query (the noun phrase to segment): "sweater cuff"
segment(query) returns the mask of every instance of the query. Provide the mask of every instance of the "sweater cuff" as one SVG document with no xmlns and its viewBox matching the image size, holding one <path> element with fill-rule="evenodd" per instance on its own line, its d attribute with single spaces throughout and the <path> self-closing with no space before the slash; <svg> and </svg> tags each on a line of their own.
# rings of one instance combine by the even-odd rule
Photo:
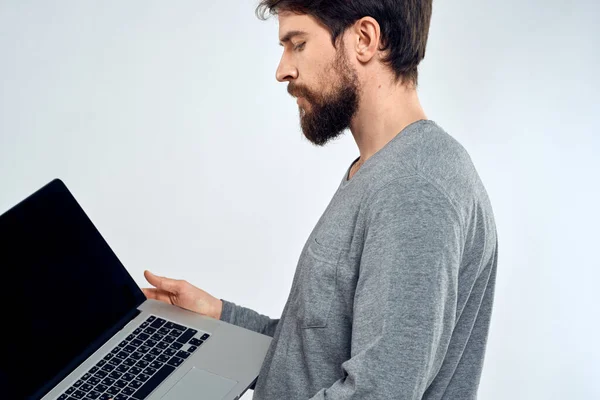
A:
<svg viewBox="0 0 600 400">
<path fill-rule="evenodd" d="M 227 301 L 223 299 L 219 299 L 223 302 L 222 309 L 220 320 L 222 321 L 233 324 L 233 320 L 234 312 L 236 306 L 234 303 Z"/>
</svg>

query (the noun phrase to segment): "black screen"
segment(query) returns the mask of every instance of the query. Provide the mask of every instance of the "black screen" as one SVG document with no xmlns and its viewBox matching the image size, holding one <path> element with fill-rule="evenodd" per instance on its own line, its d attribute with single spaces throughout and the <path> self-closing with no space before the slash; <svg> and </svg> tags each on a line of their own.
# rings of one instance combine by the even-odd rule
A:
<svg viewBox="0 0 600 400">
<path fill-rule="evenodd" d="M 39 397 L 53 384 L 77 366 L 72 364 L 96 349 L 107 332 L 129 315 L 145 300 L 144 295 L 64 185 L 61 180 L 54 180 L 4 214 L 0 216 L 0 265 L 2 285 L 0 289 L 0 303 L 3 308 L 0 339 L 0 397 L 9 399 L 31 399 Z"/>
</svg>

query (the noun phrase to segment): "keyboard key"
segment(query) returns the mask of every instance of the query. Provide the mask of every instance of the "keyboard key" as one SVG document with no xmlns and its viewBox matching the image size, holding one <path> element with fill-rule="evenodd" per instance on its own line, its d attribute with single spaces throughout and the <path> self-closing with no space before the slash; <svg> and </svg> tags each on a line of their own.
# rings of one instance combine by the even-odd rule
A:
<svg viewBox="0 0 600 400">
<path fill-rule="evenodd" d="M 109 377 L 116 380 L 117 379 L 121 379 L 119 378 L 123 375 L 122 373 L 117 371 L 114 371 L 110 373 Z"/>
<path fill-rule="evenodd" d="M 128 345 L 124 347 L 123 350 L 128 353 L 132 353 L 132 352 L 136 351 L 137 347 L 138 346 Z"/>
<path fill-rule="evenodd" d="M 141 368 L 134 366 L 135 367 L 131 367 L 129 371 L 130 373 L 135 375 L 139 374 L 142 370 Z"/>
<path fill-rule="evenodd" d="M 182 350 L 181 350 L 175 355 L 183 359 L 187 359 L 189 356 L 191 354 Z"/>
<path fill-rule="evenodd" d="M 120 388 L 116 387 L 117 386 L 112 386 L 105 392 L 111 394 L 111 395 L 115 395 L 120 392 Z"/>
<path fill-rule="evenodd" d="M 140 328 L 136 328 L 133 332 L 134 335 L 138 335 L 141 331 L 142 333 L 142 329 Z"/>
<path fill-rule="evenodd" d="M 136 362 L 136 360 L 130 357 L 122 362 L 124 363 L 122 364 L 129 366 L 133 366 Z"/>
<path fill-rule="evenodd" d="M 143 345 L 139 347 L 138 351 L 143 352 L 141 353 L 146 353 L 152 349 L 150 346 L 146 345 Z"/>
<path fill-rule="evenodd" d="M 125 387 L 121 392 L 122 394 L 130 396 L 131 395 L 135 392 L 135 389 L 130 387 Z"/>
<path fill-rule="evenodd" d="M 174 329 L 182 331 L 185 331 L 186 328 L 184 326 L 171 322 L 169 322 L 164 326 L 170 329 Z"/>
<path fill-rule="evenodd" d="M 113 357 L 110 361 L 109 359 L 109 364 L 115 367 L 122 363 L 123 360 L 122 359 L 117 357 Z"/>
<path fill-rule="evenodd" d="M 124 347 L 130 343 L 126 340 L 123 340 L 119 345 L 120 347 Z"/>
<path fill-rule="evenodd" d="M 109 353 L 105 355 L 103 359 L 107 361 L 111 359 L 113 356 L 113 354 Z"/>
<path fill-rule="evenodd" d="M 100 395 L 100 393 L 96 391 L 91 391 L 86 395 L 85 399 L 96 400 Z"/>
<path fill-rule="evenodd" d="M 159 369 L 165 363 L 158 361 L 154 361 L 150 364 L 149 368 L 150 367 L 154 369 Z"/>
<path fill-rule="evenodd" d="M 116 396 L 115 396 L 113 400 L 126 400 L 130 399 L 130 397 L 124 394 L 121 393 Z"/>
<path fill-rule="evenodd" d="M 114 383 L 115 381 L 116 380 L 108 377 L 104 379 L 103 378 L 102 384 L 106 385 L 107 386 L 112 386 Z"/>
<path fill-rule="evenodd" d="M 119 380 L 115 382 L 114 385 L 115 386 L 119 388 L 123 388 L 123 387 L 127 386 L 127 382 L 123 380 Z"/>
<path fill-rule="evenodd" d="M 138 339 L 144 341 L 148 339 L 151 336 L 145 333 L 141 333 L 138 335 Z"/>
<path fill-rule="evenodd" d="M 165 320 L 161 318 L 157 318 L 155 321 L 150 324 L 150 326 L 154 328 L 158 328 L 162 327 L 165 323 L 166 322 Z"/>
<path fill-rule="evenodd" d="M 90 384 L 86 382 L 79 387 L 79 391 L 80 390 L 87 393 L 88 392 L 93 388 L 93 385 Z"/>
<path fill-rule="evenodd" d="M 80 379 L 81 380 L 77 380 L 73 385 L 74 387 L 78 387 L 82 385 L 83 383 L 84 382 Z"/>
<path fill-rule="evenodd" d="M 103 370 L 99 370 L 94 376 L 99 378 L 103 378 L 107 376 L 108 374 L 108 372 Z"/>
<path fill-rule="evenodd" d="M 121 379 L 127 382 L 128 382 L 132 381 L 135 377 L 135 374 L 129 373 L 125 373 L 122 377 Z"/>
<path fill-rule="evenodd" d="M 107 365 L 104 365 L 101 369 L 107 372 L 110 372 L 114 370 L 115 368 L 115 366 L 110 364 L 105 364 Z"/>
<path fill-rule="evenodd" d="M 98 384 L 101 380 L 101 379 L 95 376 L 93 376 L 89 378 L 87 382 L 91 385 L 94 386 Z"/>
<path fill-rule="evenodd" d="M 107 393 L 103 393 L 99 398 L 98 400 L 109 400 L 111 399 L 111 395 Z"/>
<path fill-rule="evenodd" d="M 108 388 L 108 386 L 103 384 L 100 384 L 96 386 L 95 389 L 96 390 L 101 393 L 107 390 Z"/>
<path fill-rule="evenodd" d="M 104 360 L 100 360 L 96 365 L 97 367 L 101 367 L 106 364 L 106 361 Z"/>
<path fill-rule="evenodd" d="M 192 353 L 198 348 L 195 346 L 191 346 L 188 348 L 188 352 Z"/>
<path fill-rule="evenodd" d="M 152 339 L 147 339 L 149 340 L 146 340 L 145 344 L 148 346 L 152 347 L 156 345 L 157 343 L 158 342 Z"/>
<path fill-rule="evenodd" d="M 84 381 L 87 381 L 91 376 L 91 374 L 89 373 L 85 373 L 80 379 Z"/>
<path fill-rule="evenodd" d="M 156 360 L 159 362 L 165 363 L 170 359 L 173 354 L 167 355 L 169 354 L 160 354 L 162 355 L 158 356 Z M 175 350 L 173 349 L 169 349 L 172 350 L 175 354 Z"/>
<path fill-rule="evenodd" d="M 144 333 L 148 334 L 149 335 L 153 335 L 156 331 L 155 329 L 151 327 L 147 327 L 144 331 Z"/>
<path fill-rule="evenodd" d="M 197 333 L 197 330 L 188 328 L 182 335 L 177 338 L 177 342 L 184 344 Z"/>
<path fill-rule="evenodd" d="M 142 386 L 143 382 L 139 380 L 134 380 L 129 383 L 129 387 L 131 387 L 135 389 L 137 389 Z"/>
<path fill-rule="evenodd" d="M 184 331 L 174 329 L 170 331 L 168 335 L 169 336 L 176 338 L 180 336 Z"/>
<path fill-rule="evenodd" d="M 89 372 L 91 374 L 95 374 L 99 369 L 100 368 L 95 366 L 91 368 Z"/>
<path fill-rule="evenodd" d="M 169 343 L 165 341 L 161 341 L 156 344 L 155 348 L 156 348 L 160 349 L 158 350 L 165 349 L 169 346 Z"/>
<path fill-rule="evenodd" d="M 200 339 L 204 341 L 208 339 L 210 336 L 209 334 L 204 334 Z"/>
<path fill-rule="evenodd" d="M 199 346 L 204 342 L 196 338 L 192 338 L 189 342 L 189 344 L 196 346 Z"/>
<path fill-rule="evenodd" d="M 68 397 L 67 396 L 69 395 L 65 394 L 61 394 L 57 399 L 58 400 L 67 400 Z"/>
<path fill-rule="evenodd" d="M 145 382 L 150 378 L 149 376 L 142 373 L 142 374 L 137 375 L 136 378 L 136 379 L 140 381 Z"/>
<path fill-rule="evenodd" d="M 160 334 L 165 335 L 169 334 L 169 333 L 171 329 L 166 327 L 165 325 L 156 331 Z"/>
<path fill-rule="evenodd" d="M 149 367 L 147 367 L 143 372 L 144 374 L 152 376 L 150 375 L 153 375 L 156 371 L 156 369 Z"/>
<path fill-rule="evenodd" d="M 85 397 L 85 393 L 84 392 L 80 390 L 77 390 L 71 394 L 71 398 L 72 397 L 76 399 L 83 399 Z"/>
<path fill-rule="evenodd" d="M 145 322 L 141 324 L 140 327 L 141 328 L 143 329 L 144 328 L 148 326 L 149 326 L 149 322 Z"/>
<path fill-rule="evenodd" d="M 146 368 L 149 364 L 149 362 L 143 360 L 139 360 L 136 364 L 136 366 L 140 367 L 141 368 Z"/>
<path fill-rule="evenodd" d="M 135 335 L 131 334 L 127 336 L 126 340 L 129 341 L 133 340 L 135 337 Z"/>
<path fill-rule="evenodd" d="M 131 353 L 129 353 L 125 351 L 122 351 L 120 352 L 115 356 L 121 359 L 126 359 L 129 355 Z"/>
<path fill-rule="evenodd" d="M 116 369 L 116 371 L 121 372 L 119 373 L 124 373 L 128 371 L 130 367 L 127 366 L 122 364 L 123 365 L 119 365 Z"/>
<path fill-rule="evenodd" d="M 151 338 L 152 339 L 158 342 L 159 341 L 163 339 L 164 335 L 157 333 L 156 333 L 152 335 Z"/>
<path fill-rule="evenodd" d="M 177 338 L 176 336 L 168 335 L 163 338 L 163 341 L 167 343 L 171 343 L 178 339 Z"/>
<path fill-rule="evenodd" d="M 157 318 L 154 316 L 149 316 L 146 321 L 150 323 L 154 321 Z"/>
<path fill-rule="evenodd" d="M 168 365 L 164 365 L 160 370 L 141 387 L 134 393 L 133 398 L 139 400 L 143 400 L 164 380 L 176 369 L 173 367 Z"/>
<path fill-rule="evenodd" d="M 178 350 L 184 345 L 178 342 L 174 342 L 170 344 L 170 347 Z"/>
<path fill-rule="evenodd" d="M 142 345 L 143 341 L 138 338 L 136 338 L 130 342 L 130 346 L 131 345 L 137 348 L 138 347 Z"/>
<path fill-rule="evenodd" d="M 130 355 L 130 359 L 131 358 L 135 360 L 138 360 L 142 358 L 144 354 L 138 351 L 136 351 Z"/>
<path fill-rule="evenodd" d="M 181 358 L 174 356 L 166 363 L 175 367 L 180 366 L 183 361 Z"/>
<path fill-rule="evenodd" d="M 172 356 L 176 354 L 177 350 L 174 348 L 169 348 L 164 350 L 163 354 L 166 354 L 168 356 Z"/>
<path fill-rule="evenodd" d="M 118 346 L 114 348 L 111 351 L 111 352 L 113 355 L 116 354 L 122 350 L 122 347 Z"/>
<path fill-rule="evenodd" d="M 142 359 L 149 362 L 153 361 L 153 360 L 157 357 L 151 354 L 145 354 L 143 358 Z"/>
<path fill-rule="evenodd" d="M 65 392 L 67 394 L 73 393 L 75 390 L 75 388 L 73 387 L 68 388 Z"/>
<path fill-rule="evenodd" d="M 157 356 L 161 354 L 162 352 L 163 351 L 159 348 L 157 347 L 153 347 L 149 352 L 150 355 Z"/>
</svg>

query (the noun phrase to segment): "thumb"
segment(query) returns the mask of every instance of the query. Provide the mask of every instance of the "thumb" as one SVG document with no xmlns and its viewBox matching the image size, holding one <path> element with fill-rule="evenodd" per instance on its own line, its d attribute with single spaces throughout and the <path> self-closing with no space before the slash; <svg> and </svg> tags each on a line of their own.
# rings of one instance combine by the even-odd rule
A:
<svg viewBox="0 0 600 400">
<path fill-rule="evenodd" d="M 164 277 L 158 276 L 154 274 L 147 270 L 145 270 L 144 275 L 147 281 L 152 285 L 159 289 L 169 292 L 176 293 L 177 291 L 177 284 L 176 280 Z"/>
</svg>

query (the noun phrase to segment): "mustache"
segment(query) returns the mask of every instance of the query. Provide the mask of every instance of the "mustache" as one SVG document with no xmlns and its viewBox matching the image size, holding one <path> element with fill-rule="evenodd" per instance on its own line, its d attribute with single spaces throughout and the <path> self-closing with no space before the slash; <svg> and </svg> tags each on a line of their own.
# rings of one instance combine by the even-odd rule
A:
<svg viewBox="0 0 600 400">
<path fill-rule="evenodd" d="M 307 98 L 311 96 L 307 89 L 303 87 L 295 85 L 291 84 L 288 84 L 287 90 L 290 95 L 294 97 L 303 97 Z"/>
</svg>

